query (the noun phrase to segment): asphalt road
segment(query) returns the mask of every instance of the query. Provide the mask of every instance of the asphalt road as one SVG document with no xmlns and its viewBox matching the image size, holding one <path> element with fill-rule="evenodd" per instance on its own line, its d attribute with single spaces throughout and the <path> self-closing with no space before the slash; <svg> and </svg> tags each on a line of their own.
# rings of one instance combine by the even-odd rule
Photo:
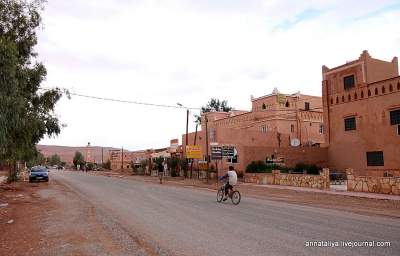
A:
<svg viewBox="0 0 400 256">
<path fill-rule="evenodd" d="M 217 203 L 215 193 L 211 191 L 161 185 L 143 182 L 66 171 L 62 172 L 52 171 L 51 177 L 77 192 L 83 200 L 87 200 L 110 218 L 118 222 L 134 239 L 138 239 L 156 254 L 165 255 L 270 255 L 400 255 L 400 220 L 381 217 L 370 217 L 337 211 L 250 198 L 242 194 L 242 202 L 235 207 L 231 202 Z M 351 242 L 390 242 L 391 246 L 383 247 L 309 247 L 305 244 L 310 241 Z"/>
</svg>

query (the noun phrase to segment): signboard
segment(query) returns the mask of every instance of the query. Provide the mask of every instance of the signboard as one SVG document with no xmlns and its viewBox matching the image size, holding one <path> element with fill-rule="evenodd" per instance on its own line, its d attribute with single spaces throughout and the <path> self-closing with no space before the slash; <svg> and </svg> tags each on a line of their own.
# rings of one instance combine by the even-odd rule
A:
<svg viewBox="0 0 400 256">
<path fill-rule="evenodd" d="M 222 154 L 223 148 L 220 146 L 212 146 L 211 149 L 211 159 L 213 160 L 217 160 L 222 159 Z"/>
<path fill-rule="evenodd" d="M 222 156 L 224 157 L 233 158 L 235 155 L 235 147 L 233 146 L 223 146 L 222 149 Z"/>
<path fill-rule="evenodd" d="M 208 170 L 208 165 L 207 161 L 198 161 L 198 166 L 199 170 L 204 171 Z"/>
<path fill-rule="evenodd" d="M 177 152 L 178 146 L 179 148 L 179 143 L 178 139 L 174 139 L 170 141 L 170 152 L 174 153 Z"/>
<path fill-rule="evenodd" d="M 202 152 L 199 145 L 187 145 L 186 148 L 186 158 L 198 159 L 202 159 L 203 157 Z"/>
</svg>

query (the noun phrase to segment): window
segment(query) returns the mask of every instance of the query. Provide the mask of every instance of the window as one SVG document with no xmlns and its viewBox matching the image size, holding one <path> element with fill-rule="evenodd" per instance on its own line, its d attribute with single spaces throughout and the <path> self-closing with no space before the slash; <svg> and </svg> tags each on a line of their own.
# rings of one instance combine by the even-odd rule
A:
<svg viewBox="0 0 400 256">
<path fill-rule="evenodd" d="M 209 137 L 211 142 L 214 142 L 216 139 L 216 132 L 215 128 L 209 128 Z"/>
<path fill-rule="evenodd" d="M 371 96 L 371 92 L 372 91 L 368 90 L 368 96 Z"/>
<path fill-rule="evenodd" d="M 285 106 L 286 107 L 290 107 L 290 105 L 288 101 L 286 101 Z"/>
<path fill-rule="evenodd" d="M 339 102 L 339 98 L 337 96 L 336 98 L 336 104 L 340 103 Z"/>
<path fill-rule="evenodd" d="M 267 128 L 266 125 L 262 125 L 261 128 L 261 132 L 266 133 L 267 132 Z"/>
<path fill-rule="evenodd" d="M 332 97 L 330 101 L 331 105 L 333 104 L 333 100 Z"/>
<path fill-rule="evenodd" d="M 400 109 L 396 110 L 390 111 L 390 124 L 393 125 L 399 125 L 400 123 Z"/>
<path fill-rule="evenodd" d="M 309 102 L 305 102 L 305 110 L 310 110 L 310 103 Z"/>
<path fill-rule="evenodd" d="M 262 105 L 262 109 L 266 109 L 266 106 L 264 102 Z"/>
<path fill-rule="evenodd" d="M 343 78 L 344 84 L 344 89 L 347 90 L 352 88 L 352 86 L 353 88 L 355 83 L 354 79 L 354 75 L 349 75 L 351 76 L 347 76 Z"/>
<path fill-rule="evenodd" d="M 397 135 L 400 135 L 400 125 L 397 125 Z"/>
<path fill-rule="evenodd" d="M 392 84 L 390 84 L 389 89 L 390 93 L 391 92 L 393 91 L 393 87 Z"/>
<path fill-rule="evenodd" d="M 346 97 L 342 96 L 342 102 L 344 102 L 345 98 Z"/>
<path fill-rule="evenodd" d="M 355 117 L 349 117 L 351 118 L 346 118 L 344 119 L 345 125 L 345 131 L 356 130 L 356 121 Z"/>
<path fill-rule="evenodd" d="M 372 152 L 366 152 L 367 158 L 367 166 L 384 166 L 384 160 L 383 151 L 374 151 Z"/>
<path fill-rule="evenodd" d="M 323 124 L 320 124 L 319 129 L 319 133 L 322 134 L 323 134 L 324 130 L 324 128 Z"/>
<path fill-rule="evenodd" d="M 378 90 L 379 89 L 375 88 L 375 95 L 378 95 Z"/>
<path fill-rule="evenodd" d="M 381 90 L 384 95 L 385 92 L 385 87 L 383 86 Z"/>
<path fill-rule="evenodd" d="M 294 125 L 292 123 L 290 131 L 293 133 L 294 131 Z"/>
<path fill-rule="evenodd" d="M 365 92 L 361 91 L 361 98 L 364 98 L 364 93 Z"/>
<path fill-rule="evenodd" d="M 348 95 L 348 101 L 351 101 L 351 95 Z"/>
</svg>

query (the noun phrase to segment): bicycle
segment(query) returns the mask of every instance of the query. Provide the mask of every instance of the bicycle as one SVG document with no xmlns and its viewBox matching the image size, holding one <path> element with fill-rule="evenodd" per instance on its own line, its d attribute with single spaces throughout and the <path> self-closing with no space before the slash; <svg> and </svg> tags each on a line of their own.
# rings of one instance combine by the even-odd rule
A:
<svg viewBox="0 0 400 256">
<path fill-rule="evenodd" d="M 238 205 L 240 203 L 241 199 L 241 195 L 239 191 L 238 190 L 234 190 L 230 189 L 228 193 L 228 195 L 234 205 Z M 224 197 L 225 191 L 225 186 L 223 185 L 217 192 L 217 202 L 221 203 Z"/>
</svg>

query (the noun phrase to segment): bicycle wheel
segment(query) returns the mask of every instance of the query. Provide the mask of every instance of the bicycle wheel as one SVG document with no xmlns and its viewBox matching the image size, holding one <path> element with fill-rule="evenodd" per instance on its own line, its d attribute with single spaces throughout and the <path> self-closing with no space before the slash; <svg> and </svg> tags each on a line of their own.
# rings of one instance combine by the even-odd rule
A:
<svg viewBox="0 0 400 256">
<path fill-rule="evenodd" d="M 217 202 L 222 202 L 222 201 L 224 197 L 224 190 L 223 189 L 219 189 L 217 193 Z"/>
<path fill-rule="evenodd" d="M 236 190 L 232 192 L 231 200 L 234 205 L 235 205 L 239 204 L 241 200 L 241 196 L 239 191 Z"/>
</svg>

